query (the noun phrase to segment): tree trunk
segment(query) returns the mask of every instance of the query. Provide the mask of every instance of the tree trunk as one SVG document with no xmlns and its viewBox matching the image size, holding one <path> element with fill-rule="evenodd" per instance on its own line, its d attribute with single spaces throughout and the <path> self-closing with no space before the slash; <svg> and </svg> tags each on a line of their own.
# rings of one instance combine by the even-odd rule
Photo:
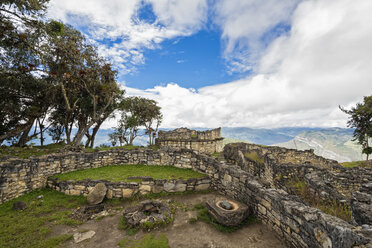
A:
<svg viewBox="0 0 372 248">
<path fill-rule="evenodd" d="M 92 136 L 89 134 L 89 129 L 85 134 L 85 135 L 87 138 L 87 140 L 85 144 L 85 148 L 88 148 L 90 144 Z"/>
<path fill-rule="evenodd" d="M 93 148 L 94 146 L 95 139 L 96 135 L 97 134 L 100 127 L 102 123 L 103 122 L 99 122 L 93 129 L 90 142 L 90 148 Z"/>
<path fill-rule="evenodd" d="M 40 132 L 40 143 L 42 147 L 44 144 L 43 129 L 43 124 L 42 124 L 44 121 L 44 119 L 42 123 L 40 120 L 40 118 L 37 119 L 37 120 L 39 124 Z"/>
<path fill-rule="evenodd" d="M 66 137 L 67 144 L 70 144 L 71 142 L 71 130 L 69 128 L 68 123 L 65 123 L 64 125 L 65 129 Z"/>
<path fill-rule="evenodd" d="M 78 131 L 75 136 L 71 144 L 73 145 L 71 146 L 79 146 L 84 136 L 87 131 L 88 129 L 89 131 L 89 126 L 84 126 L 86 127 L 79 127 Z"/>
<path fill-rule="evenodd" d="M 28 140 L 29 135 L 28 137 L 29 131 L 30 131 L 35 120 L 35 118 L 33 118 L 29 120 L 27 124 L 27 128 L 22 134 L 17 144 L 18 147 L 24 147 Z"/>
<path fill-rule="evenodd" d="M 26 123 L 27 124 L 23 124 L 19 126 L 16 126 L 15 128 L 8 132 L 3 135 L 0 136 L 0 144 L 5 140 L 9 138 L 13 137 L 21 133 L 26 131 L 27 129 L 30 130 L 28 124 Z"/>
</svg>

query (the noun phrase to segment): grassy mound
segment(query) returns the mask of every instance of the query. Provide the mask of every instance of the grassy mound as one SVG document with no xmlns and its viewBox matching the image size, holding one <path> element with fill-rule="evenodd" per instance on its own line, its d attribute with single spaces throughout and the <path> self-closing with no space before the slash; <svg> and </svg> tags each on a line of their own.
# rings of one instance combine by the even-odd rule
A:
<svg viewBox="0 0 372 248">
<path fill-rule="evenodd" d="M 63 181 L 66 180 L 76 180 L 76 181 L 85 179 L 98 180 L 106 180 L 114 182 L 127 181 L 127 182 L 134 181 L 139 181 L 134 179 L 128 179 L 128 177 L 132 177 L 145 176 L 151 177 L 155 179 L 179 179 L 200 178 L 205 177 L 205 175 L 190 169 L 186 169 L 169 166 L 160 166 L 138 165 L 115 165 L 103 167 L 81 170 L 76 171 L 57 175 L 53 177 Z"/>
</svg>

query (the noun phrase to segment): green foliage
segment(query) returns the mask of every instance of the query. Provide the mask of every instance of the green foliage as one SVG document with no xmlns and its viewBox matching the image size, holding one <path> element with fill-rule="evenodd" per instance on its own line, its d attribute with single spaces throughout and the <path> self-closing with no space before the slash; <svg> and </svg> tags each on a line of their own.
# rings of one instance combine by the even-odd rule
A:
<svg viewBox="0 0 372 248">
<path fill-rule="evenodd" d="M 193 210 L 198 210 L 205 209 L 205 207 L 202 203 L 198 203 L 194 205 Z"/>
<path fill-rule="evenodd" d="M 197 218 L 193 217 L 191 218 L 190 218 L 188 222 L 191 224 L 195 223 L 196 221 L 197 223 Z"/>
<path fill-rule="evenodd" d="M 4 203 L 0 205 L 0 247 L 47 247 L 57 247 L 64 242 L 71 239 L 71 235 L 64 235 L 52 238 L 48 238 L 51 226 L 62 224 L 81 224 L 76 221 L 69 218 L 72 209 L 85 204 L 86 200 L 84 197 L 76 196 L 70 196 L 48 189 L 40 189 L 32 192 L 20 197 Z M 17 211 L 12 209 L 14 201 L 23 201 L 27 204 L 28 208 L 22 211 Z M 37 200 L 36 197 L 43 194 L 42 200 Z"/>
<path fill-rule="evenodd" d="M 115 80 L 117 72 L 97 53 L 97 48 L 88 44 L 81 33 L 69 26 L 54 20 L 47 20 L 43 17 L 49 0 L 32 0 L 12 1 L 8 0 L 0 4 L 0 46 L 1 50 L 0 59 L 0 106 L 0 144 L 6 139 L 19 146 L 24 146 L 36 134 L 29 136 L 30 131 L 35 122 L 48 116 L 52 127 L 58 127 L 56 135 L 57 142 L 60 136 L 58 133 L 63 130 L 66 134 L 67 142 L 75 146 L 80 145 L 83 136 L 87 134 L 88 138 L 88 145 L 93 146 L 95 134 L 104 120 L 108 118 L 117 107 L 117 101 L 122 97 L 124 92 L 120 90 Z M 76 134 L 71 140 L 71 130 L 74 125 L 79 128 Z M 94 133 L 90 135 L 89 130 L 92 126 Z M 42 127 L 40 121 L 38 127 Z"/>
<path fill-rule="evenodd" d="M 177 168 L 172 166 L 138 165 L 115 165 L 103 167 L 81 170 L 66 173 L 53 176 L 60 180 L 75 180 L 77 181 L 85 179 L 98 180 L 106 180 L 115 182 L 124 181 L 133 181 L 133 179 L 128 179 L 128 177 L 147 176 L 151 177 L 155 179 L 178 179 L 201 178 L 206 176 L 190 169 Z"/>
<path fill-rule="evenodd" d="M 254 152 L 249 152 L 245 153 L 245 156 L 252 161 L 253 161 L 259 164 L 264 164 L 264 158 L 261 156 L 257 154 L 259 153 L 252 151 Z"/>
<path fill-rule="evenodd" d="M 197 220 L 198 220 L 214 226 L 218 231 L 228 233 L 234 232 L 245 226 L 252 224 L 258 223 L 258 220 L 253 216 L 248 216 L 240 225 L 236 226 L 226 226 L 219 223 L 218 223 L 214 217 L 210 215 L 208 211 L 203 204 L 199 203 L 199 204 L 194 205 L 194 209 L 198 209 Z"/>
<path fill-rule="evenodd" d="M 214 157 L 218 157 L 222 154 L 219 152 L 214 152 L 216 153 L 212 153 L 211 156 Z"/>
<path fill-rule="evenodd" d="M 109 135 L 112 144 L 119 142 L 121 146 L 124 141 L 127 144 L 132 145 L 134 140 L 138 134 L 139 127 L 144 126 L 149 137 L 149 145 L 153 145 L 157 130 L 162 121 L 162 115 L 156 101 L 150 99 L 139 97 L 130 97 L 123 99 L 120 103 L 119 109 L 121 113 L 121 118 L 118 123 L 118 126 L 114 128 L 115 132 Z"/>
<path fill-rule="evenodd" d="M 46 29 L 47 27 L 47 32 L 51 35 L 55 36 L 59 36 L 63 34 L 64 26 L 64 24 L 60 22 L 53 20 L 52 20 L 47 24 Z"/>
<path fill-rule="evenodd" d="M 369 144 L 369 141 L 372 137 L 372 96 L 365 96 L 363 103 L 359 103 L 354 107 L 349 110 L 344 109 L 340 107 L 342 111 L 349 115 L 348 126 L 354 128 L 355 128 L 354 133 L 354 140 L 358 140 L 358 143 L 362 145 L 362 152 L 367 155 L 367 161 L 369 156 L 372 152 L 372 149 Z"/>
<path fill-rule="evenodd" d="M 156 238 L 154 234 L 145 234 L 141 239 L 137 240 L 131 240 L 128 238 L 123 239 L 123 240 L 118 243 L 119 246 L 125 248 L 170 248 L 169 243 L 168 245 L 168 240 L 164 234 L 159 234 Z"/>
<path fill-rule="evenodd" d="M 311 206 L 319 209 L 325 213 L 335 216 L 344 220 L 350 222 L 352 218 L 351 213 L 350 206 L 339 202 L 335 199 L 325 200 L 321 199 L 313 194 L 309 189 L 304 180 L 293 179 L 285 184 L 289 190 L 293 192 L 297 195 L 305 202 Z"/>
</svg>

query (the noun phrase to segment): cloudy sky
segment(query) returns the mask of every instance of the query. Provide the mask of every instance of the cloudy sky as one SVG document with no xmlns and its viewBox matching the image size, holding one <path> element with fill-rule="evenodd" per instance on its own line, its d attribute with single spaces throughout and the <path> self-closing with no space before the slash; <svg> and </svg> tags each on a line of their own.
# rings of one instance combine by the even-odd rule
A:
<svg viewBox="0 0 372 248">
<path fill-rule="evenodd" d="M 68 23 L 84 33 L 90 42 L 98 47 L 100 53 L 113 63 L 119 72 L 118 80 L 126 90 L 127 95 L 138 95 L 158 100 L 164 115 L 163 127 L 199 127 L 238 126 L 271 128 L 289 126 L 345 127 L 347 116 L 338 109 L 339 105 L 350 107 L 372 93 L 372 0 L 366 0 L 173 0 L 51 0 L 48 16 Z M 114 120 L 105 124 L 106 128 L 113 126 Z"/>
</svg>

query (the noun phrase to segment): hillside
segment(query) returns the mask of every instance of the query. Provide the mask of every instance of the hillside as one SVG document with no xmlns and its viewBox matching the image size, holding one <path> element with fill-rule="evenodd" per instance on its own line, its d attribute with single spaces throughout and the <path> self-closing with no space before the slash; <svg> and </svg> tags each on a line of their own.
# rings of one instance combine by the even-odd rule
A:
<svg viewBox="0 0 372 248">
<path fill-rule="evenodd" d="M 302 150 L 309 149 L 314 149 L 315 154 L 322 156 L 326 158 L 334 159 L 340 162 L 346 162 L 350 161 L 363 160 L 361 152 L 361 147 L 355 142 L 351 141 L 353 132 L 353 130 L 351 129 L 331 128 L 333 129 L 324 129 L 316 131 L 305 131 L 299 134 L 291 140 L 289 141 L 275 144 L 276 146 L 280 146 L 288 148 L 298 149 Z"/>
</svg>

